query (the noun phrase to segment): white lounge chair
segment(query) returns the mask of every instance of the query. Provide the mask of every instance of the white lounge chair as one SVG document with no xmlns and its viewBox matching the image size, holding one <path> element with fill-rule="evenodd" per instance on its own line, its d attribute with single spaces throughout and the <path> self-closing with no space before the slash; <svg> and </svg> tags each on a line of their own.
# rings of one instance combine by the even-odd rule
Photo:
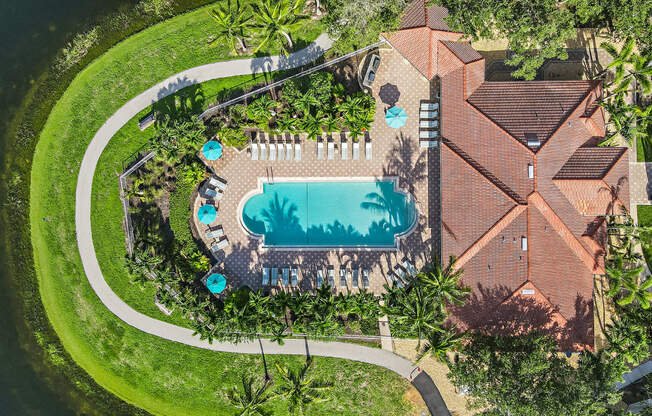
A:
<svg viewBox="0 0 652 416">
<path fill-rule="evenodd" d="M 205 198 L 216 198 L 218 194 L 217 190 L 213 188 L 208 187 L 204 187 L 203 191 L 202 193 Z"/>
<path fill-rule="evenodd" d="M 276 160 L 277 151 L 276 150 L 276 144 L 274 143 L 269 143 L 269 150 L 270 148 L 269 156 L 269 160 L 272 161 Z"/>
<path fill-rule="evenodd" d="M 228 246 L 229 245 L 229 241 L 226 238 L 219 241 L 218 241 L 216 245 L 217 245 L 218 249 L 222 249 Z"/>
<path fill-rule="evenodd" d="M 280 141 L 277 145 L 278 155 L 277 159 L 280 161 L 285 159 L 285 148 L 283 143 L 281 142 Z"/>
<path fill-rule="evenodd" d="M 335 287 L 335 277 L 334 270 L 333 268 L 329 268 L 328 271 L 328 283 L 332 289 L 333 288 Z"/>
<path fill-rule="evenodd" d="M 399 288 L 405 287 L 401 279 L 392 271 L 391 270 L 388 274 L 392 282 Z"/>
<path fill-rule="evenodd" d="M 300 161 L 301 159 L 301 144 L 299 143 L 295 143 L 294 148 L 295 151 L 294 158 L 296 161 Z"/>
<path fill-rule="evenodd" d="M 369 286 L 369 269 L 363 269 L 362 274 L 363 287 L 366 288 L 370 287 Z"/>
<path fill-rule="evenodd" d="M 420 109 L 423 111 L 429 111 L 438 110 L 439 108 L 439 104 L 437 103 L 421 103 Z"/>
<path fill-rule="evenodd" d="M 260 145 L 260 160 L 267 160 L 267 148 L 266 143 L 261 142 Z"/>
<path fill-rule="evenodd" d="M 354 143 L 353 141 L 352 148 L 353 152 L 352 153 L 352 159 L 355 160 L 359 160 L 359 142 L 355 141 Z"/>
<path fill-rule="evenodd" d="M 285 146 L 286 146 L 286 160 L 291 160 L 292 158 L 292 144 L 288 142 Z"/>
<path fill-rule="evenodd" d="M 334 158 L 334 142 L 332 141 L 328 141 L 328 145 L 327 150 L 328 151 L 327 155 L 328 160 L 333 160 Z"/>
<path fill-rule="evenodd" d="M 347 160 L 348 158 L 348 142 L 344 141 L 341 144 L 341 154 L 342 160 Z"/>
<path fill-rule="evenodd" d="M 438 117 L 438 112 L 436 111 L 420 111 L 419 119 L 433 119 Z"/>
<path fill-rule="evenodd" d="M 420 147 L 423 148 L 438 147 L 438 142 L 433 140 L 434 141 L 428 140 L 421 140 L 420 143 Z"/>
<path fill-rule="evenodd" d="M 354 268 L 352 272 L 352 287 L 358 287 L 359 285 L 359 270 L 358 268 Z"/>
<path fill-rule="evenodd" d="M 258 143 L 256 142 L 252 142 L 251 147 L 251 159 L 254 160 L 258 160 Z"/>
<path fill-rule="evenodd" d="M 317 143 L 317 159 L 319 160 L 323 160 L 324 158 L 324 148 L 322 140 Z"/>
<path fill-rule="evenodd" d="M 212 186 L 224 191 L 227 189 L 227 183 L 220 179 L 214 176 L 211 176 L 209 180 L 209 184 Z"/>
<path fill-rule="evenodd" d="M 402 263 L 403 267 L 412 275 L 415 275 L 417 272 L 413 265 L 406 259 L 404 259 Z"/>
<path fill-rule="evenodd" d="M 400 265 L 396 265 L 394 268 L 394 272 L 401 280 L 405 281 L 406 272 Z"/>
<path fill-rule="evenodd" d="M 269 285 L 270 281 L 270 273 L 269 268 L 265 267 L 262 270 L 262 285 L 265 286 Z"/>
<path fill-rule="evenodd" d="M 420 127 L 423 128 L 434 128 L 438 127 L 438 121 L 436 120 L 421 120 L 420 123 Z"/>
<path fill-rule="evenodd" d="M 291 270 L 291 286 L 297 287 L 298 285 L 298 270 L 296 266 L 293 266 Z"/>
<path fill-rule="evenodd" d="M 282 269 L 282 282 L 283 286 L 287 286 L 289 285 L 290 269 L 286 267 Z"/>
<path fill-rule="evenodd" d="M 439 132 L 435 130 L 422 130 L 421 132 L 420 130 L 419 137 L 422 139 L 428 139 L 435 138 L 439 137 Z"/>
<path fill-rule="evenodd" d="M 346 270 L 344 268 L 340 268 L 340 286 L 345 287 L 347 286 L 346 274 Z"/>
<path fill-rule="evenodd" d="M 365 152 L 366 160 L 371 160 L 372 158 L 372 145 L 371 141 L 367 141 L 365 145 Z"/>
<path fill-rule="evenodd" d="M 214 230 L 210 230 L 205 233 L 205 237 L 208 239 L 211 239 L 220 237 L 224 236 L 224 232 L 222 228 L 221 227 Z"/>
<path fill-rule="evenodd" d="M 317 286 L 318 288 L 322 286 L 323 284 L 324 278 L 323 271 L 324 270 L 320 269 L 318 270 L 317 271 Z"/>
<path fill-rule="evenodd" d="M 272 285 L 276 285 L 278 282 L 279 278 L 278 273 L 278 269 L 275 267 L 271 269 L 271 283 Z"/>
</svg>

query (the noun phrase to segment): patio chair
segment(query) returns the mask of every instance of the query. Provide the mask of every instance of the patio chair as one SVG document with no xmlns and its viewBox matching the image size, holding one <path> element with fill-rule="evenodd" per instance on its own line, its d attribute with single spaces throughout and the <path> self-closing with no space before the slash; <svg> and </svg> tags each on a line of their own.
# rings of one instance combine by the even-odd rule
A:
<svg viewBox="0 0 652 416">
<path fill-rule="evenodd" d="M 219 189 L 220 190 L 225 191 L 227 188 L 227 183 L 220 179 L 214 176 L 211 176 L 209 180 L 209 184 L 214 187 Z"/>
<path fill-rule="evenodd" d="M 277 151 L 276 150 L 276 144 L 274 143 L 269 143 L 269 150 L 270 148 L 269 156 L 269 160 L 272 161 L 276 160 Z"/>
<path fill-rule="evenodd" d="M 406 272 L 400 265 L 396 265 L 394 268 L 394 272 L 401 280 L 405 282 L 406 280 Z"/>
<path fill-rule="evenodd" d="M 437 128 L 438 126 L 438 121 L 436 120 L 421 120 L 420 123 L 420 128 Z"/>
<path fill-rule="evenodd" d="M 402 263 L 403 267 L 407 270 L 409 274 L 414 275 L 418 274 L 417 273 L 416 269 L 414 267 L 407 259 L 404 259 Z"/>
<path fill-rule="evenodd" d="M 388 274 L 393 284 L 400 288 L 404 287 L 404 285 L 400 278 L 392 271 L 390 270 Z"/>
<path fill-rule="evenodd" d="M 251 159 L 254 160 L 258 160 L 258 143 L 256 142 L 252 142 L 251 147 Z"/>
<path fill-rule="evenodd" d="M 294 158 L 296 161 L 300 161 L 301 159 L 301 144 L 299 143 L 295 143 L 294 146 L 294 152 L 295 150 Z"/>
<path fill-rule="evenodd" d="M 260 160 L 267 160 L 267 148 L 266 143 L 262 142 L 260 144 Z"/>
<path fill-rule="evenodd" d="M 212 239 L 224 236 L 224 232 L 222 227 L 220 225 L 220 227 L 214 230 L 210 230 L 205 233 L 205 237 L 208 239 Z"/>
<path fill-rule="evenodd" d="M 359 142 L 355 141 L 354 143 L 353 141 L 352 148 L 353 149 L 352 158 L 354 160 L 359 160 L 359 153 L 360 155 L 359 148 Z"/>
<path fill-rule="evenodd" d="M 291 286 L 296 287 L 298 287 L 298 270 L 296 266 L 293 266 L 291 270 Z"/>
<path fill-rule="evenodd" d="M 371 160 L 372 158 L 372 145 L 371 141 L 367 141 L 365 145 L 365 152 L 366 160 Z"/>
<path fill-rule="evenodd" d="M 335 287 L 335 276 L 333 267 L 331 265 L 328 270 L 328 283 L 332 289 L 333 288 Z"/>
<path fill-rule="evenodd" d="M 225 238 L 217 242 L 216 247 L 217 245 L 218 249 L 222 249 L 228 246 L 229 245 L 229 241 Z"/>
<path fill-rule="evenodd" d="M 438 112 L 436 111 L 420 111 L 419 119 L 433 119 L 438 117 Z"/>
<path fill-rule="evenodd" d="M 318 269 L 317 272 L 317 287 L 320 288 L 323 284 L 324 278 L 323 271 L 322 269 Z"/>
<path fill-rule="evenodd" d="M 342 160 L 347 160 L 348 158 L 348 142 L 344 141 L 342 141 L 341 146 L 341 154 Z"/>
<path fill-rule="evenodd" d="M 202 196 L 208 199 L 215 199 L 218 195 L 218 193 L 216 189 L 205 186 L 204 188 L 203 186 L 202 193 L 201 191 Z"/>
<path fill-rule="evenodd" d="M 340 268 L 340 286 L 345 287 L 347 286 L 346 274 L 346 270 L 344 268 Z"/>
<path fill-rule="evenodd" d="M 431 103 L 423 102 L 425 103 L 421 103 L 420 110 L 423 111 L 429 111 L 438 110 L 439 108 L 439 104 L 437 103 Z"/>
<path fill-rule="evenodd" d="M 271 283 L 272 285 L 276 285 L 278 282 L 279 278 L 278 273 L 278 269 L 275 267 L 271 269 Z"/>
<path fill-rule="evenodd" d="M 352 287 L 356 287 L 356 289 L 359 285 L 359 270 L 358 268 L 354 268 L 352 271 L 352 277 L 351 275 L 352 281 Z"/>
<path fill-rule="evenodd" d="M 328 160 L 333 160 L 334 158 L 334 142 L 332 141 L 328 141 L 328 157 L 327 155 Z"/>
<path fill-rule="evenodd" d="M 269 285 L 270 281 L 270 272 L 268 267 L 263 267 L 262 272 L 262 285 L 265 286 Z"/>
<path fill-rule="evenodd" d="M 439 137 L 439 132 L 434 130 L 421 130 L 419 136 L 422 139 L 430 139 Z"/>
<path fill-rule="evenodd" d="M 287 286 L 289 285 L 290 269 L 286 267 L 285 266 L 282 270 L 282 282 L 283 286 Z"/>
<path fill-rule="evenodd" d="M 321 141 L 320 140 L 317 144 L 317 159 L 319 160 L 323 160 L 324 158 L 324 153 L 323 142 Z"/>
<path fill-rule="evenodd" d="M 369 275 L 370 273 L 369 269 L 363 269 L 362 272 L 362 281 L 364 289 L 369 287 Z"/>
<path fill-rule="evenodd" d="M 286 160 L 291 160 L 292 158 L 292 144 L 288 142 L 285 146 L 286 146 Z"/>
</svg>

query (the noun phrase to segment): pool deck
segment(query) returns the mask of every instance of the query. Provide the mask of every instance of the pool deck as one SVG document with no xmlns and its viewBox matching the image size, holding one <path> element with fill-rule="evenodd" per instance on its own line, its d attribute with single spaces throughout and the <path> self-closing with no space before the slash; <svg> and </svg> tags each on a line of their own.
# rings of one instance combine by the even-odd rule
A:
<svg viewBox="0 0 652 416">
<path fill-rule="evenodd" d="M 418 138 L 418 111 L 421 100 L 430 98 L 430 83 L 393 49 L 379 50 L 381 63 L 372 91 L 377 103 L 376 116 L 368 135 L 373 147 L 373 159 L 367 161 L 365 155 L 364 138 L 360 138 L 360 160 L 351 160 L 351 143 L 348 150 L 348 160 L 342 160 L 340 133 L 334 133 L 335 151 L 334 160 L 317 160 L 317 142 L 302 136 L 292 137 L 293 143 L 297 138 L 302 144 L 302 160 L 252 160 L 247 149 L 241 152 L 227 147 L 221 159 L 206 162 L 218 177 L 226 181 L 228 186 L 221 200 L 215 202 L 218 209 L 218 217 L 211 228 L 221 225 L 230 244 L 213 261 L 221 262 L 229 281 L 227 289 L 246 285 L 254 289 L 260 288 L 262 267 L 278 268 L 299 266 L 299 290 L 312 290 L 316 285 L 316 269 L 335 268 L 335 288 L 339 291 L 355 291 L 349 278 L 346 286 L 340 286 L 339 268 L 368 268 L 370 272 L 370 291 L 380 293 L 384 291 L 383 285 L 391 281 L 388 273 L 406 257 L 417 269 L 430 260 L 431 252 L 439 252 L 439 232 L 436 226 L 434 238 L 429 224 L 439 224 L 439 148 L 420 149 Z M 330 249 L 317 251 L 297 249 L 293 251 L 262 248 L 262 241 L 253 237 L 244 230 L 239 221 L 239 205 L 245 195 L 258 187 L 258 177 L 274 179 L 284 177 L 308 178 L 319 177 L 384 177 L 399 176 L 399 186 L 414 196 L 420 215 L 415 230 L 401 240 L 400 250 Z M 385 84 L 396 86 L 399 93 L 396 104 L 406 110 L 408 117 L 406 125 L 399 129 L 391 129 L 384 120 L 384 111 L 391 106 L 380 99 L 379 90 Z M 217 241 L 204 239 L 208 226 L 199 223 L 193 214 L 196 229 L 208 247 Z M 206 200 L 199 195 L 193 202 L 194 213 Z"/>
</svg>

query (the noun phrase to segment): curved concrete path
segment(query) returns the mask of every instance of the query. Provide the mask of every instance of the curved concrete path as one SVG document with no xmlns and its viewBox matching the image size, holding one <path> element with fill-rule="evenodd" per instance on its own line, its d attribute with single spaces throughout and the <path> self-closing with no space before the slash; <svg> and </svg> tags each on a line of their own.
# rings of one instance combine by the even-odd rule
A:
<svg viewBox="0 0 652 416">
<path fill-rule="evenodd" d="M 313 61 L 331 47 L 332 41 L 323 33 L 312 45 L 287 57 L 268 57 L 219 62 L 189 69 L 171 77 L 135 97 L 114 113 L 95 134 L 84 155 L 79 172 L 76 193 L 76 232 L 80 256 L 88 281 L 104 305 L 119 318 L 129 325 L 140 330 L 158 337 L 192 346 L 217 351 L 257 354 L 261 352 L 261 345 L 257 342 L 247 342 L 235 344 L 227 342 L 215 342 L 211 344 L 192 335 L 194 331 L 152 318 L 134 310 L 114 293 L 104 279 L 94 250 L 91 223 L 91 195 L 92 183 L 99 158 L 112 137 L 125 123 L 151 104 L 187 86 L 218 78 L 250 74 L 257 72 L 290 69 Z M 288 339 L 283 346 L 263 339 L 262 344 L 265 353 L 299 355 L 308 354 L 354 360 L 384 367 L 408 379 L 414 368 L 410 361 L 388 351 L 347 343 L 306 341 L 298 339 Z"/>
</svg>

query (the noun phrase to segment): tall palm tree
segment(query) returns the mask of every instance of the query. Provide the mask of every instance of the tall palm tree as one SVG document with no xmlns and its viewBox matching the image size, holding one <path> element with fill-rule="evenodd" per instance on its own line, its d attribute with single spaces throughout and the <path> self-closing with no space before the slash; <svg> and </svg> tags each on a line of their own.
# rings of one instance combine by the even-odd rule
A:
<svg viewBox="0 0 652 416">
<path fill-rule="evenodd" d="M 605 51 L 610 54 L 613 60 L 605 70 L 614 69 L 615 74 L 614 79 L 607 87 L 610 91 L 610 95 L 623 95 L 628 92 L 633 80 L 644 95 L 652 93 L 652 82 L 650 78 L 652 75 L 652 54 L 642 55 L 636 54 L 634 51 L 635 42 L 633 38 L 629 38 L 625 43 L 622 49 L 619 52 L 612 44 L 605 42 L 600 45 Z"/>
<path fill-rule="evenodd" d="M 445 313 L 447 303 L 452 305 L 459 306 L 464 303 L 464 298 L 471 292 L 470 288 L 460 286 L 460 280 L 464 272 L 462 268 L 455 268 L 455 264 L 456 260 L 454 256 L 449 257 L 449 263 L 446 267 L 442 267 L 441 263 L 437 258 L 433 263 L 433 267 L 432 271 L 418 273 L 414 281 L 416 284 L 424 286 L 426 291 L 436 302 L 441 313 Z"/>
<path fill-rule="evenodd" d="M 227 391 L 227 396 L 233 405 L 240 410 L 239 411 L 238 415 L 243 416 L 250 416 L 257 415 L 264 416 L 268 413 L 264 411 L 263 406 L 271 397 L 267 392 L 269 382 L 265 381 L 261 387 L 257 388 L 254 385 L 254 377 L 250 376 L 242 375 L 242 391 L 240 391 L 234 387 Z"/>
<path fill-rule="evenodd" d="M 648 346 L 645 328 L 628 320 L 619 319 L 612 324 L 606 324 L 605 335 L 609 343 L 608 352 L 614 352 L 630 364 L 636 365 L 642 360 L 649 356 Z"/>
<path fill-rule="evenodd" d="M 418 354 L 415 364 L 419 362 L 424 358 L 429 355 L 439 361 L 444 362 L 446 361 L 446 352 L 457 349 L 462 345 L 462 341 L 464 337 L 464 333 L 457 333 L 454 328 L 438 328 L 427 333 L 426 338 L 426 342 L 422 350 Z"/>
<path fill-rule="evenodd" d="M 303 415 L 307 405 L 311 403 L 326 401 L 328 399 L 323 395 L 332 387 L 332 383 L 315 380 L 308 375 L 310 369 L 313 363 L 312 357 L 308 357 L 303 367 L 298 370 L 286 367 L 284 368 L 275 363 L 276 368 L 280 377 L 281 384 L 277 390 L 279 396 L 287 400 L 289 412 L 295 414 Z"/>
<path fill-rule="evenodd" d="M 228 0 L 226 5 L 222 4 L 215 8 L 208 11 L 208 13 L 215 21 L 218 27 L 218 31 L 214 39 L 208 43 L 213 44 L 218 40 L 224 40 L 230 45 L 233 52 L 238 55 L 238 46 L 241 51 L 246 51 L 246 46 L 244 42 L 246 35 L 246 31 L 250 26 L 250 21 L 252 17 L 248 7 L 249 6 L 241 7 L 239 0 L 235 0 L 235 5 L 232 4 L 231 0 Z"/>
<path fill-rule="evenodd" d="M 293 49 L 293 43 L 291 37 L 291 32 L 307 17 L 299 15 L 303 8 L 303 0 L 296 0 L 293 2 L 290 0 L 265 0 L 261 2 L 253 4 L 254 12 L 256 23 L 254 26 L 262 31 L 263 38 L 255 51 L 256 52 L 270 43 L 280 45 L 283 52 L 287 55 L 289 50 Z"/>
<path fill-rule="evenodd" d="M 620 136 L 631 146 L 636 140 L 647 136 L 648 125 L 652 122 L 652 106 L 648 106 L 644 109 L 635 104 L 626 104 L 624 97 L 620 95 L 606 101 L 602 101 L 600 104 L 609 114 L 609 120 L 606 125 L 607 133 L 604 141 L 600 143 L 602 146 L 614 144 L 616 138 Z"/>
</svg>

